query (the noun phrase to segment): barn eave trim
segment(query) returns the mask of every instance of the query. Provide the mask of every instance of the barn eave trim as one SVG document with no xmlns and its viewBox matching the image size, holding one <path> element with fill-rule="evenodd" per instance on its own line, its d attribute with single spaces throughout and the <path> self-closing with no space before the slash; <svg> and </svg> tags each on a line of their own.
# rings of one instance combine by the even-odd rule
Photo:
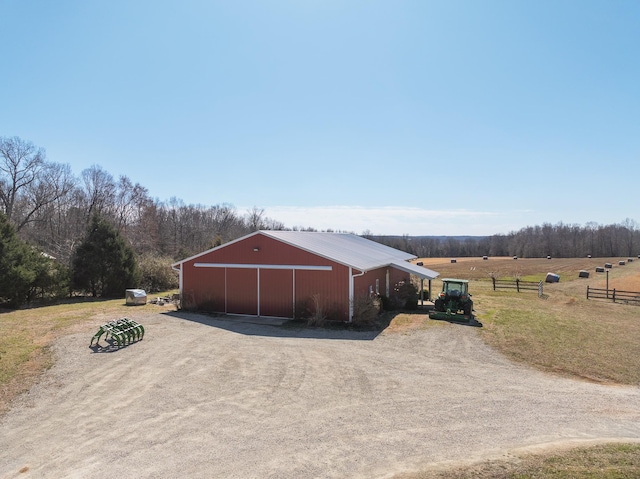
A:
<svg viewBox="0 0 640 479">
<path fill-rule="evenodd" d="M 324 271 L 332 271 L 333 267 L 330 265 L 292 265 L 270 264 L 250 264 L 228 263 L 194 263 L 194 267 L 199 268 L 225 268 L 248 269 L 265 269 L 288 270 Z"/>
</svg>

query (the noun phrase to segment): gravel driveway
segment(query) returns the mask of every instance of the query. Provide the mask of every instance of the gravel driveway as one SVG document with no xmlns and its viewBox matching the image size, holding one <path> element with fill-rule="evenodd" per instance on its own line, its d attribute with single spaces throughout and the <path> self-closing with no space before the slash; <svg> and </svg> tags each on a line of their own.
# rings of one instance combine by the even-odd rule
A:
<svg viewBox="0 0 640 479">
<path fill-rule="evenodd" d="M 155 478 L 382 478 L 439 464 L 502 457 L 519 448 L 578 440 L 622 439 L 640 440 L 640 388 L 601 385 L 555 377 L 511 363 L 482 343 L 478 329 L 445 323 L 404 334 L 380 334 L 317 330 L 295 330 L 176 313 L 146 313 L 136 318 L 147 327 L 145 339 L 115 352 L 96 353 L 87 347 L 97 325 L 63 338 L 55 345 L 58 361 L 39 384 L 0 421 L 0 477 Z"/>
</svg>

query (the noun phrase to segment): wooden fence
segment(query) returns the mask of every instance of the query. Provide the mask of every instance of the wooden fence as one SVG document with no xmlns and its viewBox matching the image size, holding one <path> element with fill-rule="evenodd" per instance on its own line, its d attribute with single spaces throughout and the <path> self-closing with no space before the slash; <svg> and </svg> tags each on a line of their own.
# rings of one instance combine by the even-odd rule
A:
<svg viewBox="0 0 640 479">
<path fill-rule="evenodd" d="M 603 299 L 615 302 L 619 302 L 630 303 L 640 305 L 640 292 L 625 291 L 613 289 L 592 288 L 587 285 L 587 299 Z"/>
<path fill-rule="evenodd" d="M 541 281 L 537 282 L 533 281 L 522 281 L 517 279 L 513 280 L 500 279 L 492 278 L 493 284 L 493 290 L 495 291 L 498 289 L 514 289 L 518 292 L 525 291 L 538 291 L 538 296 L 541 297 L 543 296 L 543 282 Z"/>
</svg>

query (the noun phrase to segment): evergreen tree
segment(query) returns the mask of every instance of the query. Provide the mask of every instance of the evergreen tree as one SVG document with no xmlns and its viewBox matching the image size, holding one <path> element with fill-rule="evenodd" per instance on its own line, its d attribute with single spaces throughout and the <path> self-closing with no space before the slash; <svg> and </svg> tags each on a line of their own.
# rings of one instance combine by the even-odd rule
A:
<svg viewBox="0 0 640 479">
<path fill-rule="evenodd" d="M 90 292 L 93 296 L 110 297 L 123 297 L 126 289 L 137 287 L 140 278 L 140 274 L 134 253 L 117 231 L 111 224 L 101 217 L 95 215 L 91 218 L 85 239 L 75 251 L 72 263 L 72 281 L 75 288 Z"/>
<path fill-rule="evenodd" d="M 9 222 L 6 216 L 0 212 L 0 302 L 4 302 L 9 307 L 16 308 L 28 301 L 31 289 L 37 278 L 44 259 L 37 250 L 32 248 L 17 237 L 14 227 Z"/>
</svg>

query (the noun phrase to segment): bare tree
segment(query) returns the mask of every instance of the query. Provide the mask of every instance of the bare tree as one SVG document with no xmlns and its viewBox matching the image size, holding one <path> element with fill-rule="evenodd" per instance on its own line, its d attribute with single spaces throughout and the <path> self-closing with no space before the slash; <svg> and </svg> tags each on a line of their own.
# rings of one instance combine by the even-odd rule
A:
<svg viewBox="0 0 640 479">
<path fill-rule="evenodd" d="M 263 229 L 263 225 L 264 209 L 260 209 L 255 206 L 253 208 L 247 211 L 246 219 L 248 228 L 253 232 L 258 230 Z"/>
<path fill-rule="evenodd" d="M 112 175 L 103 169 L 98 165 L 92 165 L 91 167 L 82 171 L 81 175 L 83 183 L 86 203 L 86 215 L 87 223 L 93 214 L 110 217 L 114 207 L 116 191 L 116 185 Z"/>
<path fill-rule="evenodd" d="M 28 223 L 38 219 L 37 213 L 43 210 L 50 205 L 66 197 L 73 189 L 75 185 L 75 180 L 71 172 L 69 165 L 56 163 L 45 163 L 35 181 L 31 182 L 25 189 L 25 193 L 22 197 L 22 203 L 21 214 L 18 218 L 16 214 L 17 231 L 21 229 Z"/>
<path fill-rule="evenodd" d="M 15 138 L 0 140 L 0 150 L 2 158 L 0 165 L 0 170 L 3 174 L 0 180 L 0 194 L 7 216 L 13 223 L 17 231 L 21 230 L 29 223 L 46 217 L 43 213 L 50 205 L 54 204 L 69 194 L 75 186 L 75 179 L 72 174 L 69 165 L 44 161 L 45 155 L 44 150 L 35 148 L 34 144 Z"/>
<path fill-rule="evenodd" d="M 116 225 L 119 231 L 121 232 L 131 225 L 136 223 L 140 218 L 140 207 L 146 203 L 148 199 L 148 190 L 136 182 L 135 186 L 127 176 L 121 175 L 116 186 L 114 213 Z"/>
<path fill-rule="evenodd" d="M 14 221 L 14 212 L 15 206 L 21 192 L 37 180 L 39 174 L 44 165 L 45 151 L 41 148 L 37 148 L 33 143 L 25 141 L 17 137 L 11 138 L 0 138 L 0 196 L 5 214 L 10 221 Z"/>
</svg>

